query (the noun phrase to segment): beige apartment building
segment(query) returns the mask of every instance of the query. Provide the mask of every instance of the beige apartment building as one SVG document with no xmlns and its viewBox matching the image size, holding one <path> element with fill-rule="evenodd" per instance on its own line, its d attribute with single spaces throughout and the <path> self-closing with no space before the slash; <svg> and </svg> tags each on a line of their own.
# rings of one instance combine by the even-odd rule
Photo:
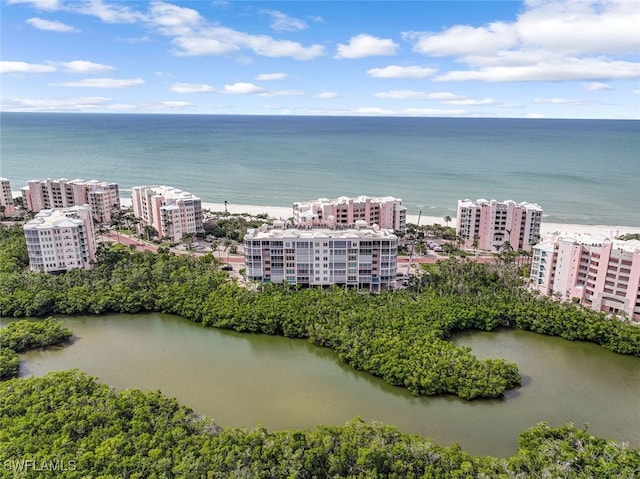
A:
<svg viewBox="0 0 640 479">
<path fill-rule="evenodd" d="M 627 241 L 611 240 L 607 237 L 584 235 L 579 238 L 569 238 L 559 237 L 534 246 L 530 279 L 532 288 L 546 295 L 552 295 L 564 300 L 576 301 L 585 306 L 598 311 L 624 314 L 633 321 L 640 321 L 640 241 L 635 240 Z"/>
<path fill-rule="evenodd" d="M 397 263 L 397 238 L 391 231 L 377 227 L 370 228 L 365 226 L 363 222 L 351 229 L 301 228 L 285 228 L 283 221 L 276 221 L 273 227 L 264 226 L 248 231 L 244 239 L 244 249 L 246 273 L 247 280 L 264 283 L 288 283 L 293 285 L 314 286 L 324 286 L 333 285 L 350 286 L 377 292 L 395 287 Z"/>
<path fill-rule="evenodd" d="M 15 212 L 15 208 L 9 179 L 0 177 L 0 207 L 4 207 L 3 212 L 6 215 L 13 215 Z"/>
<path fill-rule="evenodd" d="M 352 198 L 346 197 L 341 197 L 334 199 L 321 198 L 316 200 L 293 203 L 293 214 L 294 224 L 301 227 L 317 226 L 332 227 L 354 227 L 358 221 L 363 221 L 369 226 L 376 224 L 383 229 L 389 229 L 402 234 L 406 229 L 406 208 L 402 204 L 402 199 L 391 197 L 376 197 L 361 196 Z"/>
<path fill-rule="evenodd" d="M 480 199 L 475 202 L 467 199 L 458 201 L 456 233 L 461 237 L 465 248 L 472 248 L 476 240 L 479 250 L 496 251 L 502 248 L 504 244 L 508 242 L 513 250 L 531 251 L 531 246 L 540 240 L 540 229 L 543 210 L 539 205 L 525 202 L 517 203 L 511 200 L 501 201 Z"/>
<path fill-rule="evenodd" d="M 24 204 L 27 209 L 37 212 L 44 209 L 63 208 L 79 205 L 89 205 L 94 219 L 102 223 L 110 223 L 114 213 L 120 210 L 120 201 L 118 184 L 96 180 L 87 181 L 80 179 L 70 180 L 62 178 L 58 179 L 33 180 L 28 182 L 27 186 L 21 189 Z"/>
<path fill-rule="evenodd" d="M 184 234 L 195 234 L 204 232 L 201 202 L 200 198 L 179 189 L 168 186 L 156 185 L 158 186 L 138 186 L 132 188 L 132 202 L 134 215 L 142 220 L 138 227 L 139 231 L 143 231 L 145 226 L 150 226 L 154 228 L 160 238 L 167 237 L 173 243 L 181 242 Z"/>
<path fill-rule="evenodd" d="M 55 273 L 80 268 L 89 268 L 92 261 L 95 261 L 96 243 L 91 209 L 88 205 L 65 208 L 41 210 L 35 217 L 23 226 L 31 270 L 50 273 Z"/>
</svg>

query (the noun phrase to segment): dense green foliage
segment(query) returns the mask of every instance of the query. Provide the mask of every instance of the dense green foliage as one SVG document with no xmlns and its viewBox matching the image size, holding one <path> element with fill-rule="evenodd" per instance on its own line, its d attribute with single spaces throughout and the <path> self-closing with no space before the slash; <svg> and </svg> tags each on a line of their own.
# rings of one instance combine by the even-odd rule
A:
<svg viewBox="0 0 640 479">
<path fill-rule="evenodd" d="M 262 428 L 249 431 L 233 428 L 220 429 L 211 420 L 201 417 L 158 392 L 124 391 L 119 393 L 78 371 L 52 373 L 40 378 L 10 380 L 0 384 L 0 477 L 123 478 L 195 477 L 212 478 L 379 478 L 487 478 L 546 477 L 561 478 L 608 477 L 632 478 L 640 469 L 640 452 L 611 441 L 605 441 L 571 425 L 555 428 L 540 424 L 520 435 L 518 452 L 510 458 L 475 457 L 461 450 L 459 446 L 442 447 L 428 439 L 401 433 L 394 427 L 377 423 L 369 424 L 355 418 L 341 427 L 319 426 L 314 430 L 270 432 Z M 56 471 L 43 471 L 43 465 Z"/>
<path fill-rule="evenodd" d="M 615 239 L 624 240 L 622 241 L 635 240 L 640 240 L 640 233 L 628 233 L 619 236 Z"/>
<path fill-rule="evenodd" d="M 4 328 L 0 330 L 0 379 L 5 379 L 17 376 L 19 368 L 19 358 L 17 353 L 32 349 L 59 344 L 71 338 L 72 332 L 64 327 L 52 318 L 48 318 L 38 321 L 28 321 L 24 320 L 10 323 Z"/>
<path fill-rule="evenodd" d="M 0 314 L 7 316 L 155 311 L 177 314 L 205 325 L 251 332 L 307 338 L 319 345 L 335 349 L 342 359 L 354 367 L 380 377 L 392 384 L 408 388 L 412 393 L 426 395 L 450 393 L 466 399 L 497 396 L 520 382 L 517 366 L 500 359 L 477 360 L 468 348 L 458 347 L 446 339 L 455 331 L 473 328 L 491 330 L 499 326 L 515 326 L 542 333 L 595 342 L 618 352 L 640 355 L 640 328 L 577 307 L 539 299 L 524 291 L 515 275 L 486 265 L 452 262 L 435 267 L 411 290 L 372 295 L 353 290 L 293 289 L 273 284 L 253 292 L 231 283 L 212 254 L 200 258 L 135 252 L 118 245 L 101 249 L 99 263 L 91 270 L 75 270 L 59 276 L 22 272 L 17 264 L 0 270 Z"/>
<path fill-rule="evenodd" d="M 0 348 L 0 380 L 4 380 L 10 378 L 18 376 L 19 366 L 19 356 L 14 350 L 6 348 Z"/>
<path fill-rule="evenodd" d="M 11 349 L 17 352 L 21 352 L 32 349 L 58 344 L 67 340 L 73 335 L 71 331 L 63 327 L 61 323 L 51 318 L 47 318 L 39 321 L 29 321 L 23 320 L 10 323 L 0 331 L 0 348 L 4 349 L 6 348 Z"/>
</svg>

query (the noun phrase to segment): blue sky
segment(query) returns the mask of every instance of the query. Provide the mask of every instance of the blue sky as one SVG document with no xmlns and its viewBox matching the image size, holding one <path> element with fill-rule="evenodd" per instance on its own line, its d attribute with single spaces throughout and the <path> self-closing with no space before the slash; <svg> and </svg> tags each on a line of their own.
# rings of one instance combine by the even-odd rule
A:
<svg viewBox="0 0 640 479">
<path fill-rule="evenodd" d="M 584 1 L 580 0 L 474 1 L 321 1 L 251 2 L 205 1 L 1 0 L 1 111 L 33 111 L 143 113 L 341 115 L 470 117 L 639 119 L 640 115 L 640 2 L 636 0 Z"/>
</svg>

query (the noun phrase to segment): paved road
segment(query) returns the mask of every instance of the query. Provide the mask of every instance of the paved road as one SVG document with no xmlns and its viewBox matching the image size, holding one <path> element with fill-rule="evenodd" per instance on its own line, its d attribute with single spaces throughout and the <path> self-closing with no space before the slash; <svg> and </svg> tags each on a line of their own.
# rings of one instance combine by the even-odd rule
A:
<svg viewBox="0 0 640 479">
<path fill-rule="evenodd" d="M 157 245 L 143 241 L 139 239 L 128 236 L 121 233 L 117 234 L 111 231 L 101 236 L 110 241 L 119 242 L 127 246 L 134 245 L 138 251 L 149 251 L 157 253 L 158 247 Z M 439 261 L 447 260 L 447 256 L 435 255 L 413 257 L 412 264 L 433 264 Z M 216 258 L 218 258 L 222 261 L 234 265 L 244 265 L 244 257 L 240 255 L 236 255 L 216 254 Z M 467 260 L 471 261 L 475 261 L 479 263 L 491 263 L 495 259 L 491 257 L 480 257 L 476 258 L 468 255 Z M 396 264 L 405 266 L 408 262 L 409 256 L 399 256 Z M 179 254 L 187 254 L 188 251 L 172 248 L 172 252 Z M 204 254 L 208 252 L 196 251 L 195 254 Z"/>
</svg>

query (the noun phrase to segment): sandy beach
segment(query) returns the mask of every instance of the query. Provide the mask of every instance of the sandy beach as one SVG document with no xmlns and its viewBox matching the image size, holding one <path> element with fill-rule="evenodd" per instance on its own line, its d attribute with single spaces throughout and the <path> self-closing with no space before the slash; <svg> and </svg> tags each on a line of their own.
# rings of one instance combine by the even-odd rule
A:
<svg viewBox="0 0 640 479">
<path fill-rule="evenodd" d="M 587 225 L 579 224 L 547 223 L 543 221 L 541 227 L 541 235 L 543 240 L 558 236 L 567 236 L 579 238 L 586 235 L 603 236 L 613 238 L 619 235 L 631 233 L 640 233 L 640 227 L 635 227 L 611 225 Z M 250 205 L 227 204 L 226 211 L 232 214 L 248 213 L 252 215 L 265 214 L 272 218 L 285 220 L 293 216 L 292 208 L 285 207 Z M 214 212 L 225 212 L 225 204 L 221 203 L 214 203 L 202 202 L 202 208 Z M 420 218 L 420 224 L 438 224 L 446 226 L 443 218 L 423 215 Z M 407 215 L 407 222 L 416 224 L 418 220 L 418 215 Z M 132 201 L 128 198 L 121 198 L 122 206 L 130 206 Z M 449 227 L 456 227 L 456 218 L 452 217 Z"/>
<path fill-rule="evenodd" d="M 640 227 L 635 227 L 608 225 L 590 225 L 547 223 L 543 221 L 541 227 L 541 235 L 543 240 L 556 236 L 566 236 L 579 237 L 585 235 L 602 235 L 612 238 L 619 235 L 630 233 L 640 233 Z M 265 214 L 272 218 L 285 219 L 292 217 L 293 213 L 292 208 L 284 207 L 228 204 L 226 208 L 228 212 L 233 214 L 248 213 L 254 215 L 261 214 Z M 446 226 L 444 219 L 440 217 L 426 216 L 422 215 L 420 218 L 420 224 L 439 224 Z M 218 212 L 225 211 L 225 205 L 218 203 L 203 203 L 202 207 L 213 212 Z M 418 220 L 418 215 L 407 215 L 407 222 L 416 224 Z M 449 226 L 456 227 L 456 220 L 453 216 Z"/>
</svg>

